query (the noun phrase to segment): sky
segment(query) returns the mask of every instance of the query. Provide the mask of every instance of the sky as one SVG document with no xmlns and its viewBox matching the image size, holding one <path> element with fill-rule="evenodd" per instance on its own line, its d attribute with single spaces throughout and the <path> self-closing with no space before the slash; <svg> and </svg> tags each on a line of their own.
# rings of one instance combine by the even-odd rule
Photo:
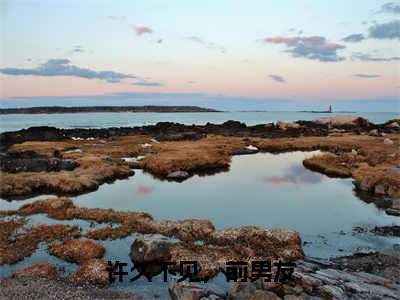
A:
<svg viewBox="0 0 400 300">
<path fill-rule="evenodd" d="M 363 0 L 313 1 L 222 0 L 218 1 L 106 0 L 64 1 L 0 0 L 0 106 L 7 107 L 50 105 L 141 105 L 145 104 L 164 105 L 197 105 L 230 109 L 277 109 L 288 110 L 302 108 L 319 109 L 333 103 L 342 109 L 354 109 L 368 111 L 388 111 L 399 110 L 400 88 L 400 2 Z"/>
</svg>

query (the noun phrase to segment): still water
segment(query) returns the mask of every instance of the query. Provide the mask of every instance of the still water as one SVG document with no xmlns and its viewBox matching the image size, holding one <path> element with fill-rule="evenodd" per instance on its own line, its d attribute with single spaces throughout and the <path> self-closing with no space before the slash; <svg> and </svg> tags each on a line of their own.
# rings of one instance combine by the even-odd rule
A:
<svg viewBox="0 0 400 300">
<path fill-rule="evenodd" d="M 72 198 L 77 206 L 87 207 L 112 208 L 117 210 L 149 212 L 155 219 L 168 219 L 175 220 L 193 218 L 202 218 L 211 220 L 218 229 L 232 226 L 255 225 L 268 228 L 289 228 L 297 230 L 301 234 L 306 255 L 325 258 L 352 254 L 356 252 L 383 251 L 390 251 L 394 244 L 400 244 L 400 238 L 376 236 L 370 233 L 354 234 L 352 230 L 354 226 L 372 227 L 378 225 L 400 225 L 398 218 L 387 215 L 372 204 L 367 204 L 353 195 L 351 179 L 333 179 L 321 174 L 309 171 L 303 167 L 302 160 L 319 152 L 293 152 L 281 154 L 261 154 L 238 156 L 233 156 L 230 171 L 203 177 L 195 176 L 181 183 L 161 181 L 140 170 L 135 170 L 135 175 L 125 180 L 119 180 L 111 184 L 103 184 L 97 191 Z M 164 283 L 161 274 L 149 282 L 143 277 L 133 283 L 128 281 L 112 283 L 111 289 L 133 289 L 148 298 L 168 299 L 168 283 Z M 22 267 L 39 262 L 49 262 L 63 267 L 65 276 L 79 268 L 76 264 L 69 263 L 48 254 L 46 245 L 42 244 L 33 254 L 17 264 L 0 266 L 0 277 L 10 276 L 12 272 Z M 133 265 L 129 257 L 130 248 L 137 235 L 133 234 L 126 238 L 109 241 L 100 241 L 107 249 L 105 260 L 128 262 L 128 271 Z M 95 224 L 82 220 L 56 221 L 42 214 L 27 217 L 32 225 L 61 223 L 78 225 L 84 232 L 105 226 L 101 224 Z M 20 201 L 10 201 L 0 200 L 0 209 L 12 209 L 47 196 L 42 196 Z M 219 274 L 207 284 L 226 290 L 229 286 L 223 274 Z M 129 277 L 137 275 L 135 270 Z"/>
<path fill-rule="evenodd" d="M 60 128 L 96 128 L 140 126 L 154 124 L 158 122 L 175 122 L 189 125 L 193 124 L 200 125 L 208 122 L 218 124 L 230 120 L 240 121 L 250 125 L 280 121 L 312 120 L 327 116 L 346 115 L 361 116 L 375 123 L 382 123 L 390 119 L 399 118 L 399 112 L 339 113 L 326 114 L 322 113 L 292 112 L 232 112 L 188 113 L 133 113 L 129 112 L 115 113 L 107 112 L 109 113 L 85 113 L 51 114 L 26 114 L 0 115 L 0 132 L 9 131 L 13 131 L 34 126 L 52 126 Z"/>
<path fill-rule="evenodd" d="M 201 218 L 211 220 L 217 229 L 247 225 L 254 225 L 269 228 L 290 228 L 298 231 L 306 243 L 304 249 L 307 255 L 319 257 L 329 257 L 349 254 L 359 251 L 383 250 L 395 243 L 400 243 L 400 238 L 391 238 L 375 236 L 371 234 L 352 234 L 353 226 L 367 226 L 400 224 L 399 219 L 386 214 L 372 204 L 367 204 L 355 196 L 351 179 L 333 179 L 321 174 L 305 169 L 302 164 L 303 159 L 319 152 L 293 152 L 281 154 L 263 154 L 233 156 L 230 171 L 203 177 L 195 176 L 181 183 L 161 181 L 138 169 L 135 175 L 125 180 L 119 180 L 111 184 L 103 184 L 97 191 L 73 198 L 76 205 L 84 207 L 103 208 L 111 208 L 118 210 L 149 212 L 154 218 L 176 220 L 194 218 Z M 0 201 L 0 209 L 11 209 L 44 196 L 22 201 Z M 34 223 L 40 222 L 41 218 L 36 217 Z"/>
</svg>

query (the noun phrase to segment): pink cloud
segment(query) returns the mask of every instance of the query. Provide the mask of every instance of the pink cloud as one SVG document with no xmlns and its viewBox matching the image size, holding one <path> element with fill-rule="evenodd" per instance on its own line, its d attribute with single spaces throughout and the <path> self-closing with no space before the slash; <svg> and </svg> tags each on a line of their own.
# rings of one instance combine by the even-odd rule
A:
<svg viewBox="0 0 400 300">
<path fill-rule="evenodd" d="M 133 28 L 136 34 L 136 35 L 140 36 L 147 33 L 150 34 L 153 32 L 150 28 L 145 26 L 137 25 L 138 26 L 134 26 Z"/>
<path fill-rule="evenodd" d="M 318 60 L 324 62 L 336 62 L 341 61 L 345 59 L 344 57 L 338 55 L 337 51 L 345 48 L 345 46 L 339 44 L 334 42 L 328 41 L 325 37 L 319 36 L 311 36 L 307 37 L 301 36 L 276 36 L 272 37 L 268 37 L 261 40 L 260 41 L 264 43 L 285 44 L 288 49 L 283 52 L 289 53 L 294 57 L 301 57 L 313 60 Z"/>
<path fill-rule="evenodd" d="M 148 194 L 152 193 L 152 192 L 154 189 L 155 188 L 143 185 L 139 185 L 136 191 L 137 194 L 147 195 Z"/>
<path fill-rule="evenodd" d="M 294 37 L 274 36 L 276 37 L 271 37 L 262 39 L 261 41 L 267 43 L 274 43 L 278 44 L 283 43 L 287 45 L 288 46 L 294 45 L 302 38 L 298 37 L 294 36 Z"/>
</svg>

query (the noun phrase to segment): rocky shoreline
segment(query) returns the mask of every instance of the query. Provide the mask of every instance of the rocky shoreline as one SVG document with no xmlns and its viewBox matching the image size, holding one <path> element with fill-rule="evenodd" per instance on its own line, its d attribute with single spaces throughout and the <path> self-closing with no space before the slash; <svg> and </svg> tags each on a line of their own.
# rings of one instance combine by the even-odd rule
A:
<svg viewBox="0 0 400 300">
<path fill-rule="evenodd" d="M 246 261 L 261 260 L 292 262 L 296 264 L 293 280 L 283 283 L 257 281 L 233 283 L 227 291 L 199 283 L 173 280 L 169 283 L 169 292 L 172 299 L 314 299 L 318 297 L 325 299 L 399 299 L 400 285 L 399 277 L 400 263 L 400 253 L 394 256 L 377 253 L 368 253 L 322 260 L 304 256 L 299 235 L 295 231 L 282 229 L 266 229 L 250 226 L 217 230 L 208 220 L 157 221 L 148 214 L 137 212 L 120 212 L 108 209 L 76 207 L 68 198 L 40 200 L 27 204 L 16 210 L 0 211 L 3 219 L 0 223 L 0 264 L 15 263 L 32 254 L 39 243 L 47 243 L 49 254 L 79 265 L 78 271 L 61 278 L 57 266 L 46 263 L 38 263 L 15 271 L 12 275 L 13 279 L 2 279 L 3 283 L 12 280 L 12 284 L 16 289 L 21 283 L 21 293 L 28 295 L 39 295 L 32 287 L 39 277 L 44 286 L 50 285 L 52 290 L 79 295 L 80 287 L 84 286 L 88 293 L 98 293 L 99 297 L 107 297 L 111 295 L 127 299 L 141 299 L 140 293 L 122 294 L 95 289 L 109 285 L 106 260 L 102 259 L 107 249 L 95 240 L 113 240 L 123 238 L 133 233 L 140 233 L 131 245 L 130 258 L 135 263 L 153 266 L 157 262 L 190 260 L 199 262 L 202 267 L 197 275 L 201 279 L 209 279 L 224 271 L 226 261 Z M 55 224 L 29 227 L 24 219 L 34 214 L 45 214 L 50 218 L 57 220 L 87 220 L 106 225 L 98 228 L 83 230 L 75 226 Z M 396 234 L 397 226 L 372 229 L 383 234 Z M 151 268 L 142 271 L 151 278 L 160 271 Z M 5 296 L 15 294 L 15 290 L 6 289 L 1 292 Z M 174 265 L 167 268 L 171 272 L 179 271 Z"/>
<path fill-rule="evenodd" d="M 38 127 L 32 127 L 13 132 L 5 132 L 0 134 L 0 144 L 3 150 L 17 143 L 22 143 L 26 141 L 57 141 L 72 138 L 79 138 L 83 139 L 92 138 L 97 138 L 101 139 L 124 136 L 143 135 L 151 136 L 160 141 L 194 140 L 202 138 L 206 134 L 229 136 L 270 138 L 281 137 L 320 136 L 326 136 L 330 133 L 339 133 L 347 132 L 360 134 L 363 133 L 367 134 L 371 133 L 377 135 L 391 133 L 399 133 L 400 127 L 400 119 L 390 120 L 382 124 L 375 124 L 358 116 L 357 118 L 329 118 L 313 121 L 281 122 L 262 124 L 252 126 L 248 126 L 244 123 L 236 121 L 228 121 L 221 124 L 191 125 L 185 125 L 177 123 L 164 122 L 160 122 L 155 125 L 142 126 L 138 127 L 127 127 L 96 129 L 84 129 L 80 128 L 72 129 L 62 129 L 44 126 Z"/>
<path fill-rule="evenodd" d="M 162 261 L 196 260 L 202 267 L 198 275 L 202 279 L 211 279 L 224 271 L 226 261 L 277 260 L 296 263 L 294 280 L 283 284 L 260 282 L 235 283 L 225 291 L 196 283 L 171 281 L 168 288 L 171 299 L 319 299 L 399 299 L 400 290 L 399 283 L 400 255 L 388 255 L 379 253 L 357 254 L 324 260 L 304 256 L 301 237 L 296 231 L 285 229 L 268 229 L 252 226 L 216 230 L 210 221 L 195 219 L 172 221 L 155 219 L 147 213 L 117 211 L 112 209 L 78 207 L 71 199 L 60 197 L 44 200 L 38 200 L 14 210 L 0 211 L 0 265 L 17 263 L 32 255 L 40 245 L 46 245 L 48 254 L 78 266 L 77 270 L 63 278 L 55 265 L 38 263 L 13 272 L 12 278 L 1 279 L 0 283 L 14 287 L 0 290 L 0 297 L 8 298 L 19 295 L 34 298 L 44 297 L 55 298 L 56 293 L 65 293 L 76 299 L 92 298 L 142 299 L 138 293 L 125 294 L 97 288 L 110 285 L 104 256 L 108 249 L 100 241 L 122 239 L 134 234 L 138 235 L 130 248 L 130 258 L 134 263 L 151 264 Z M 135 169 L 142 169 L 163 180 L 182 181 L 196 174 L 207 174 L 229 170 L 231 155 L 245 155 L 261 152 L 279 153 L 283 152 L 319 150 L 323 153 L 304 160 L 303 164 L 306 168 L 334 177 L 353 178 L 355 190 L 362 200 L 373 203 L 393 215 L 400 215 L 400 169 L 399 136 L 400 120 L 391 120 L 383 124 L 373 124 L 364 119 L 340 120 L 328 118 L 316 121 L 281 122 L 251 126 L 231 121 L 219 125 L 189 126 L 171 123 L 160 123 L 152 126 L 100 129 L 60 129 L 48 127 L 37 127 L 15 132 L 7 132 L 0 135 L 1 150 L 0 161 L 1 177 L 0 196 L 4 199 L 26 198 L 50 193 L 57 195 L 76 195 L 95 190 L 103 183 L 132 176 Z M 367 230 L 377 235 L 399 236 L 399 227 L 395 226 L 353 229 L 360 232 Z M 30 224 L 29 217 L 40 214 L 56 221 L 48 225 Z M 69 220 L 84 220 L 94 223 L 93 227 L 84 229 L 72 224 L 56 224 Z M 160 271 L 150 268 L 144 271 L 150 277 Z M 169 272 L 179 271 L 176 266 L 169 266 Z M 37 291 L 41 287 L 48 287 L 47 291 Z"/>
<path fill-rule="evenodd" d="M 305 151 L 322 150 L 322 154 L 306 159 L 303 163 L 306 168 L 334 177 L 350 177 L 354 179 L 354 188 L 361 198 L 385 208 L 388 214 L 400 215 L 400 169 L 399 136 L 400 120 L 391 120 L 383 124 L 374 124 L 361 118 L 344 121 L 329 118 L 318 121 L 301 121 L 290 123 L 281 122 L 252 126 L 232 121 L 217 125 L 212 124 L 187 126 L 173 123 L 160 123 L 150 126 L 126 128 L 92 129 L 60 129 L 48 127 L 35 127 L 15 132 L 1 133 L 0 139 L 3 150 L 0 157 L 1 175 L 3 183 L 0 189 L 0 197 L 7 199 L 21 199 L 43 194 L 55 194 L 59 196 L 72 196 L 96 190 L 103 183 L 125 178 L 134 175 L 132 168 L 142 169 L 158 178 L 175 181 L 182 181 L 196 174 L 205 175 L 228 170 L 231 156 L 264 152 L 278 153 L 293 151 Z"/>
</svg>

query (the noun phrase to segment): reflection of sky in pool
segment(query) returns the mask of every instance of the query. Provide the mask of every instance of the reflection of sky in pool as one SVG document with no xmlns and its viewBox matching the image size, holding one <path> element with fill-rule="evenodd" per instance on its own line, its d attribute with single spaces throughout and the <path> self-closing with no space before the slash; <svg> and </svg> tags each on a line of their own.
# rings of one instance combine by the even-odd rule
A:
<svg viewBox="0 0 400 300">
<path fill-rule="evenodd" d="M 395 243 L 400 243 L 400 238 L 379 237 L 368 233 L 351 235 L 353 226 L 364 225 L 382 225 L 399 224 L 398 218 L 387 215 L 372 204 L 367 204 L 353 195 L 351 179 L 333 179 L 305 169 L 302 164 L 303 159 L 316 153 L 293 152 L 282 154 L 259 154 L 233 157 L 230 171 L 203 177 L 195 176 L 181 183 L 158 180 L 140 170 L 136 170 L 136 174 L 127 180 L 119 180 L 111 184 L 104 184 L 95 192 L 75 197 L 74 201 L 77 206 L 88 207 L 112 208 L 116 210 L 143 211 L 150 213 L 155 219 L 173 219 L 203 218 L 211 220 L 217 228 L 247 225 L 255 225 L 270 228 L 290 228 L 299 231 L 303 240 L 309 242 L 303 247 L 307 255 L 321 257 L 345 255 L 360 251 L 381 250 L 388 248 Z M 106 259 L 130 262 L 128 255 L 135 234 L 125 239 L 101 242 L 107 247 Z M 0 266 L 0 276 L 6 276 L 19 267 L 39 261 L 47 261 L 64 265 L 68 264 L 47 254 L 43 247 L 28 258 L 14 266 Z M 159 277 L 153 279 L 158 285 L 148 283 L 144 278 L 134 286 L 144 291 L 152 285 L 154 294 L 165 293 L 166 286 Z M 0 209 L 11 209 L 40 198 L 46 198 L 42 196 L 22 201 L 0 201 Z M 29 217 L 32 223 L 54 223 L 51 219 L 39 215 Z M 90 224 L 85 221 L 72 220 L 62 222 L 66 224 L 77 224 L 86 231 Z M 113 288 L 128 288 L 129 284 L 117 284 Z M 69 270 L 76 268 L 74 264 Z M 216 278 L 217 283 L 222 278 Z"/>
<path fill-rule="evenodd" d="M 331 179 L 321 174 L 309 171 L 303 167 L 302 160 L 313 153 L 296 152 L 276 155 L 268 154 L 259 154 L 233 157 L 230 171 L 203 177 L 195 176 L 181 183 L 156 180 L 150 175 L 137 170 L 135 175 L 129 179 L 103 185 L 95 192 L 76 197 L 75 202 L 78 206 L 93 207 L 111 207 L 117 210 L 131 210 L 148 212 L 158 219 L 206 218 L 211 220 L 217 228 L 249 224 L 270 227 L 294 228 L 305 234 L 322 234 L 328 232 L 349 229 L 355 224 L 379 223 L 389 223 L 397 219 L 386 215 L 372 204 L 366 204 L 354 195 L 351 186 L 351 179 Z"/>
</svg>

